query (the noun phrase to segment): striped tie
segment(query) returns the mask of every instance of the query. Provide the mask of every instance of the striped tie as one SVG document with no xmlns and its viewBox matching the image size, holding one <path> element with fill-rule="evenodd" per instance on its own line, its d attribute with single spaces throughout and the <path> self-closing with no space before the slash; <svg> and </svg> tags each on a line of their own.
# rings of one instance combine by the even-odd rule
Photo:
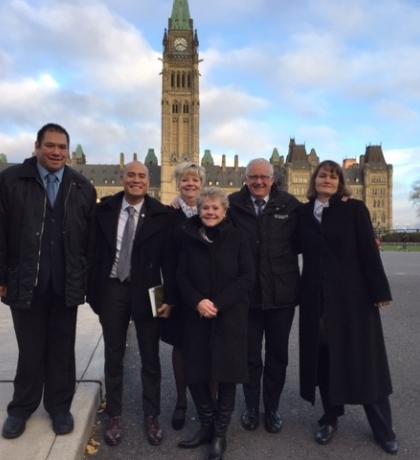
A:
<svg viewBox="0 0 420 460">
<path fill-rule="evenodd" d="M 129 215 L 125 226 L 123 235 L 121 245 L 116 273 L 118 278 L 122 282 L 128 280 L 130 276 L 131 266 L 131 255 L 134 237 L 135 229 L 135 221 L 134 217 L 135 209 L 132 205 L 125 208 Z"/>
</svg>

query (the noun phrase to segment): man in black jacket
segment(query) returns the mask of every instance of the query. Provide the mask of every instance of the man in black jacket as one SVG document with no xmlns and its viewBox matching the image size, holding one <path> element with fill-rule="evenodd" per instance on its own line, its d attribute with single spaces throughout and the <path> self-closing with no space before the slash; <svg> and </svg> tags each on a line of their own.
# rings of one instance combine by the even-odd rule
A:
<svg viewBox="0 0 420 460">
<path fill-rule="evenodd" d="M 169 221 L 171 209 L 147 195 L 149 184 L 148 168 L 137 160 L 126 165 L 123 175 L 123 191 L 105 200 L 98 205 L 96 216 L 96 241 L 95 258 L 89 285 L 88 301 L 99 316 L 103 330 L 105 346 L 105 368 L 106 410 L 108 417 L 104 433 L 105 442 L 112 446 L 119 444 L 122 437 L 121 422 L 123 379 L 123 361 L 126 344 L 126 335 L 130 318 L 134 320 L 142 364 L 141 372 L 143 393 L 143 407 L 147 439 L 151 445 L 159 445 L 162 440 L 162 432 L 159 425 L 161 372 L 159 356 L 159 319 L 152 316 L 148 289 L 161 284 L 161 270 L 165 281 L 165 303 L 159 311 L 159 316 L 168 316 L 170 309 L 171 285 L 167 275 L 170 272 L 172 279 L 174 270 L 171 266 L 171 254 L 166 249 L 166 235 L 169 229 Z"/>
<path fill-rule="evenodd" d="M 229 215 L 234 224 L 247 235 L 252 249 L 256 271 L 256 282 L 251 293 L 251 304 L 248 323 L 248 362 L 249 382 L 243 385 L 246 407 L 241 417 L 241 425 L 248 430 L 255 430 L 259 423 L 260 381 L 263 374 L 263 399 L 265 414 L 264 420 L 266 430 L 271 433 L 278 433 L 282 426 L 282 420 L 278 412 L 279 399 L 284 385 L 288 358 L 288 341 L 297 301 L 298 261 L 293 246 L 296 218 L 295 211 L 300 202 L 289 194 L 278 189 L 274 182 L 272 165 L 266 159 L 254 159 L 246 167 L 246 185 L 238 192 L 232 194 L 229 198 L 230 204 Z M 265 358 L 263 367 L 262 354 L 262 344 L 265 335 Z"/>
<path fill-rule="evenodd" d="M 69 136 L 66 130 L 58 125 L 50 123 L 39 130 L 35 144 L 35 157 L 25 160 L 23 164 L 10 167 L 0 174 L 0 294 L 4 303 L 10 305 L 19 351 L 13 398 L 8 407 L 8 416 L 3 426 L 2 436 L 9 439 L 19 437 L 25 429 L 26 421 L 39 405 L 43 394 L 44 405 L 52 420 L 52 425 L 56 434 L 65 434 L 71 432 L 74 424 L 70 409 L 75 387 L 75 361 L 74 350 L 77 310 L 78 305 L 84 303 L 88 264 L 93 230 L 93 218 L 96 196 L 93 186 L 79 174 L 65 165 L 69 154 Z"/>
</svg>

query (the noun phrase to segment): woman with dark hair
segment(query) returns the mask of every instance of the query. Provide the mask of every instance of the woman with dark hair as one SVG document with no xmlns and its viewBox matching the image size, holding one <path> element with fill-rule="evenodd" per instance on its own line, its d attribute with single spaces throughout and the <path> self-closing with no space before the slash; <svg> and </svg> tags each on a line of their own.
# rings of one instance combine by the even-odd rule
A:
<svg viewBox="0 0 420 460">
<path fill-rule="evenodd" d="M 362 404 L 375 439 L 387 453 L 394 454 L 398 452 L 398 444 L 393 430 L 389 400 L 392 388 L 380 316 L 379 308 L 390 303 L 391 297 L 389 285 L 382 264 L 368 210 L 362 201 L 342 198 L 349 196 L 341 167 L 333 161 L 325 161 L 320 163 L 312 175 L 307 196 L 309 201 L 298 210 L 298 244 L 303 256 L 303 267 L 301 280 L 300 319 L 300 366 L 301 396 L 314 404 L 316 386 L 319 387 L 324 410 L 315 439 L 320 444 L 326 444 L 331 441 L 336 430 L 339 416 L 344 415 L 344 404 Z"/>
<path fill-rule="evenodd" d="M 181 448 L 194 448 L 206 443 L 211 443 L 208 460 L 222 460 L 226 446 L 226 434 L 234 407 L 236 383 L 243 382 L 247 379 L 247 343 L 248 291 L 253 281 L 255 271 L 248 242 L 238 229 L 225 219 L 228 206 L 227 195 L 218 187 L 210 187 L 203 190 L 198 201 L 199 215 L 187 220 L 184 229 L 184 237 L 177 274 L 178 285 L 186 310 L 185 317 L 184 354 L 187 382 L 198 413 L 201 427 L 191 439 L 179 442 Z M 217 399 L 214 401 L 211 393 L 210 382 L 218 383 Z"/>
</svg>

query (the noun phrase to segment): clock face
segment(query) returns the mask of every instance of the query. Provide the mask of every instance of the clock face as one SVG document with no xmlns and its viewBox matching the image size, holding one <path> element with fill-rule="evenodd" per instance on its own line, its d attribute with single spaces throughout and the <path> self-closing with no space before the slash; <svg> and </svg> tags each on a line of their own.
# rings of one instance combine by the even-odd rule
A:
<svg viewBox="0 0 420 460">
<path fill-rule="evenodd" d="M 187 41 L 186 39 L 182 37 L 179 37 L 174 40 L 174 45 L 176 50 L 179 51 L 185 51 L 187 48 Z"/>
</svg>

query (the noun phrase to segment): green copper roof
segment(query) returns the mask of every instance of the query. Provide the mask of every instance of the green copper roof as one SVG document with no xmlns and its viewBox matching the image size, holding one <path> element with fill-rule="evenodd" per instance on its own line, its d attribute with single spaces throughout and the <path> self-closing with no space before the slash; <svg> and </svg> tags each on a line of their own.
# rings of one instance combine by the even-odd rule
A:
<svg viewBox="0 0 420 460">
<path fill-rule="evenodd" d="M 76 148 L 75 153 L 77 158 L 84 158 L 85 155 L 82 147 L 79 143 Z"/>
<path fill-rule="evenodd" d="M 170 25 L 169 30 L 192 30 L 192 23 L 189 10 L 188 0 L 174 0 L 173 6 L 172 13 L 169 23 Z"/>
<path fill-rule="evenodd" d="M 210 150 L 206 149 L 204 152 L 204 154 L 201 161 L 201 166 L 205 167 L 208 166 L 214 166 L 214 161 Z"/>
<path fill-rule="evenodd" d="M 7 163 L 7 157 L 4 153 L 0 153 L 0 163 Z"/>
<path fill-rule="evenodd" d="M 153 148 L 149 148 L 145 159 L 145 163 L 147 166 L 152 165 L 158 165 L 158 161 L 157 157 Z"/>
</svg>

